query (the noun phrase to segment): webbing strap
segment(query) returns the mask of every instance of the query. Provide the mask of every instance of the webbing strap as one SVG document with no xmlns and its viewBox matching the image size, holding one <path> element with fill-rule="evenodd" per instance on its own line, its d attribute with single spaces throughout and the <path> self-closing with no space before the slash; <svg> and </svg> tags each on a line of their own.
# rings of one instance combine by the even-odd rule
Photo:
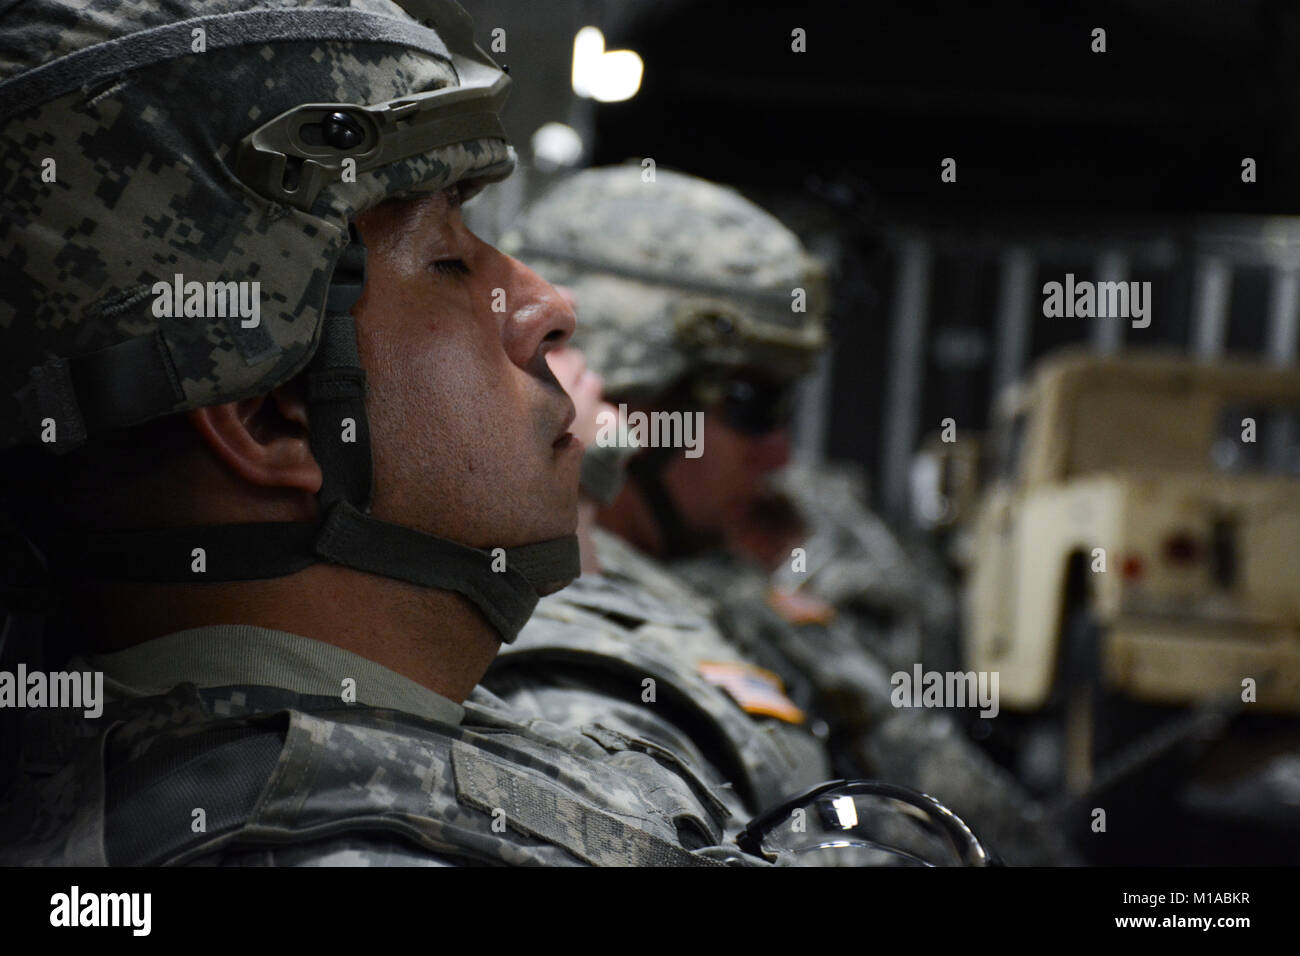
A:
<svg viewBox="0 0 1300 956">
<path fill-rule="evenodd" d="M 538 543 L 494 554 L 368 516 L 373 470 L 365 396 L 365 373 L 360 364 L 354 322 L 349 312 L 364 289 L 366 250 L 354 231 L 351 243 L 343 250 L 333 273 L 321 337 L 307 377 L 311 448 L 325 477 L 318 499 L 326 518 L 314 543 L 314 554 L 335 563 L 425 587 L 455 591 L 473 602 L 507 643 L 513 641 L 534 610 L 539 594 L 567 583 L 581 572 L 576 536 Z"/>
<path fill-rule="evenodd" d="M 654 448 L 632 460 L 628 467 L 628 473 L 642 493 L 653 515 L 662 537 L 664 559 L 683 558 L 693 552 L 694 548 L 684 520 L 662 481 L 662 471 L 671 456 L 672 448 Z"/>
<path fill-rule="evenodd" d="M 515 548 L 484 551 L 366 515 L 371 502 L 373 469 L 366 405 L 366 375 L 360 364 L 352 308 L 365 284 L 365 249 L 355 236 L 338 259 L 330 285 L 320 340 L 307 373 L 311 449 L 325 476 L 318 498 L 324 519 L 320 525 L 287 522 L 235 524 L 93 534 L 50 533 L 41 538 L 58 571 L 86 578 L 156 583 L 192 583 L 255 580 L 290 575 L 322 560 L 428 588 L 456 591 L 473 603 L 507 643 L 512 642 L 529 618 L 540 595 L 567 584 L 581 573 L 578 543 L 575 535 Z M 71 396 L 73 408 L 89 409 L 86 387 L 105 408 L 96 408 L 95 432 L 105 416 L 134 414 L 152 394 L 155 401 L 167 377 L 157 373 L 166 355 L 165 344 L 142 337 L 93 355 L 63 363 L 62 369 L 89 369 L 63 378 L 66 388 L 53 390 L 55 403 Z M 132 382 L 131 369 L 145 381 Z"/>
<path fill-rule="evenodd" d="M 322 560 L 426 587 L 456 591 L 471 600 L 509 643 L 529 619 L 541 591 L 552 590 L 576 577 L 580 569 L 576 537 L 570 536 L 499 552 L 483 551 L 364 515 L 347 501 L 336 502 L 321 526 L 305 523 L 261 523 L 161 529 L 151 531 L 43 536 L 42 541 L 61 572 L 92 579 L 158 583 L 193 583 L 254 580 L 290 575 Z"/>
<path fill-rule="evenodd" d="M 94 352 L 68 359 L 56 358 L 31 368 L 28 383 L 16 393 L 28 426 L 55 454 L 66 454 L 83 444 L 88 437 L 136 424 L 172 412 L 185 397 L 161 332 L 155 331 Z M 45 419 L 54 420 L 53 441 L 45 441 Z"/>
<path fill-rule="evenodd" d="M 634 453 L 636 448 L 606 448 L 598 446 L 584 451 L 580 474 L 580 486 L 590 497 L 603 505 L 609 505 L 616 499 L 626 479 L 625 462 L 630 453 Z"/>
<path fill-rule="evenodd" d="M 587 629 L 548 628 L 529 633 L 524 646 L 505 649 L 495 658 L 482 685 L 495 691 L 519 673 L 526 682 L 538 673 L 563 674 L 563 680 L 616 700 L 636 700 L 642 692 L 644 679 L 651 676 L 658 687 L 655 708 L 661 719 L 681 729 L 722 774 L 748 806 L 761 803 L 755 790 L 755 776 L 776 778 L 782 769 L 777 765 L 747 766 L 745 754 L 746 736 L 754 733 L 752 718 L 739 707 L 733 698 L 692 674 L 664 664 L 655 654 L 629 639 L 616 655 L 610 649 L 592 646 Z"/>
<path fill-rule="evenodd" d="M 524 576 L 539 593 L 546 593 L 567 584 L 580 574 L 580 552 L 577 535 L 567 535 L 559 538 L 505 549 L 505 559 L 508 565 Z"/>
<path fill-rule="evenodd" d="M 580 573 L 577 540 L 572 535 L 495 554 L 417 531 L 360 513 L 347 502 L 339 502 L 332 508 L 314 548 L 318 555 L 339 564 L 426 587 L 455 591 L 470 599 L 509 644 L 513 641 L 534 610 L 540 592 L 570 581 Z"/>
<path fill-rule="evenodd" d="M 508 825 L 531 836 L 562 847 L 593 866 L 639 866 L 644 867 L 685 866 L 708 867 L 721 865 L 718 861 L 694 854 L 638 825 L 633 814 L 617 815 L 570 796 L 558 782 L 535 770 L 512 764 L 487 750 L 458 741 L 453 744 L 452 753 L 457 795 L 465 802 L 491 813 L 503 808 Z"/>
<path fill-rule="evenodd" d="M 356 240 L 345 247 L 336 265 L 329 289 L 320 339 L 307 374 L 311 450 L 322 469 L 324 480 L 318 496 L 323 512 L 342 500 L 350 501 L 363 511 L 369 507 L 372 495 L 373 465 L 365 400 L 367 392 L 366 372 L 360 365 L 354 321 L 349 311 L 362 294 L 365 280 L 366 249 Z"/>
<path fill-rule="evenodd" d="M 121 768 L 110 771 L 105 796 L 104 844 L 108 863 L 114 866 L 162 866 L 202 845 L 223 843 L 221 838 L 235 835 L 250 817 L 265 786 L 275 771 L 284 740 L 284 731 L 262 721 L 255 725 L 216 727 L 201 734 L 178 737 L 155 745 L 146 754 Z M 189 826 L 158 827 L 158 819 L 186 820 L 198 806 L 205 807 L 204 829 L 196 834 Z"/>
</svg>

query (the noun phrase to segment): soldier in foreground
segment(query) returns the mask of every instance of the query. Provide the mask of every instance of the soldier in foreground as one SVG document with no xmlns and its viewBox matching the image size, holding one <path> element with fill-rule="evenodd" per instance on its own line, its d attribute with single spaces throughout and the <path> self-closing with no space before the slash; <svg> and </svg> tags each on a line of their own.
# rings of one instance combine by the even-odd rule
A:
<svg viewBox="0 0 1300 956">
<path fill-rule="evenodd" d="M 743 858 L 722 842 L 728 812 L 706 781 L 628 739 L 585 739 L 535 722 L 526 727 L 475 686 L 503 641 L 513 640 L 538 598 L 576 576 L 575 502 L 581 448 L 568 429 L 574 410 L 545 363 L 573 330 L 573 314 L 545 282 L 466 231 L 458 207 L 466 196 L 509 173 L 514 160 L 496 116 L 509 81 L 472 41 L 469 19 L 454 3 L 409 3 L 426 25 L 386 0 L 345 7 L 218 2 L 192 6 L 193 18 L 173 22 L 148 3 L 125 0 L 68 32 L 60 4 L 35 1 L 6 10 L 0 44 L 0 142 L 11 178 L 3 194 L 0 443 L 6 450 L 6 505 L 62 598 L 40 641 L 21 641 L 40 614 L 12 613 L 4 649 L 31 670 L 102 673 L 104 697 L 84 714 L 51 707 L 22 711 L 20 772 L 0 807 L 0 859 L 8 863 L 399 863 L 698 864 Z M 493 290 L 505 290 L 507 312 L 492 310 Z M 201 27 L 207 48 L 194 53 L 190 39 Z"/>
<path fill-rule="evenodd" d="M 712 615 L 732 646 L 732 654 L 781 675 L 794 697 L 830 725 L 835 770 L 845 776 L 874 776 L 928 792 L 964 811 L 1012 863 L 1056 863 L 1071 858 L 1057 836 L 1038 824 L 1037 810 L 1012 780 L 970 742 L 947 716 L 891 706 L 890 670 L 848 622 L 812 617 L 797 623 L 768 605 L 768 574 L 724 548 L 741 533 L 765 490 L 765 479 L 786 464 L 790 453 L 785 425 L 793 384 L 824 345 L 825 284 L 822 274 L 790 230 L 731 190 L 662 169 L 648 182 L 639 167 L 625 166 L 579 172 L 540 198 L 502 239 L 502 247 L 528 262 L 551 281 L 571 288 L 584 322 L 576 341 L 607 385 L 607 395 L 633 415 L 665 423 L 628 466 L 631 479 L 599 514 L 600 524 L 622 540 L 611 546 L 627 576 L 647 582 L 670 579 L 665 560 L 713 600 Z M 686 667 L 699 672 L 704 662 L 690 645 L 680 644 L 678 653 Z M 596 554 L 607 564 L 599 537 Z"/>
</svg>

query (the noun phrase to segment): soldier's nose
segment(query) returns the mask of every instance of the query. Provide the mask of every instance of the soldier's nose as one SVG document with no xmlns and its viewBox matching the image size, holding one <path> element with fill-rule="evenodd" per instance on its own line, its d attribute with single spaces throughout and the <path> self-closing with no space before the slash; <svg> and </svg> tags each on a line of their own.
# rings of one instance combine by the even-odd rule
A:
<svg viewBox="0 0 1300 956">
<path fill-rule="evenodd" d="M 507 350 L 513 360 L 522 367 L 526 367 L 539 355 L 560 347 L 572 336 L 576 326 L 576 319 L 573 311 L 555 289 L 522 264 L 515 263 L 516 275 L 512 290 L 519 304 L 507 324 L 506 339 Z"/>
<path fill-rule="evenodd" d="M 570 310 L 576 312 L 578 307 L 576 297 L 571 288 L 564 285 L 555 285 L 554 289 Z"/>
</svg>

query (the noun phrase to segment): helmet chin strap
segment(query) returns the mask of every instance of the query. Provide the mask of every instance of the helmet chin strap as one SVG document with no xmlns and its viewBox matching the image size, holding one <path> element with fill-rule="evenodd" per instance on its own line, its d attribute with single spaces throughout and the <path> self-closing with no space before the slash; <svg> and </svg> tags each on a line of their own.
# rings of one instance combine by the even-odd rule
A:
<svg viewBox="0 0 1300 956">
<path fill-rule="evenodd" d="M 240 524 L 103 534 L 55 534 L 46 539 L 57 567 L 89 577 L 161 583 L 191 583 L 261 579 L 292 574 L 322 560 L 427 588 L 453 591 L 465 597 L 481 612 L 505 643 L 512 643 L 532 613 L 540 595 L 560 588 L 580 574 L 579 543 L 573 535 L 514 548 L 485 551 L 369 516 L 372 493 L 373 469 L 366 404 L 366 374 L 359 361 L 354 323 L 350 311 L 365 284 L 365 250 L 355 234 L 337 262 L 329 290 L 320 341 L 307 372 L 310 445 L 325 477 L 318 498 L 323 519 L 318 525 L 285 522 Z"/>
<path fill-rule="evenodd" d="M 632 454 L 636 452 L 636 447 L 603 447 L 598 445 L 585 450 L 581 464 L 579 485 L 582 491 L 589 497 L 602 505 L 608 506 L 617 498 L 623 487 L 627 476 L 626 464 Z"/>
<path fill-rule="evenodd" d="M 673 560 L 694 555 L 719 543 L 709 536 L 701 535 L 691 531 L 663 481 L 663 471 L 677 449 L 667 447 L 649 448 L 632 460 L 627 469 L 628 475 L 642 493 L 660 533 L 663 547 L 661 558 L 665 560 Z"/>
</svg>

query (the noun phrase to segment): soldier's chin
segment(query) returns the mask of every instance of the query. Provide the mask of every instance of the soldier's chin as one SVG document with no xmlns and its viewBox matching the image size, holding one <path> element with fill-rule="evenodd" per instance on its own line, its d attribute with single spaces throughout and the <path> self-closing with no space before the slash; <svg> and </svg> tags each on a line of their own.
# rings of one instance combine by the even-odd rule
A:
<svg viewBox="0 0 1300 956">
<path fill-rule="evenodd" d="M 555 499 L 560 503 L 554 514 L 564 516 L 557 524 L 565 530 L 557 532 L 556 536 L 572 534 L 576 533 L 579 525 L 580 516 L 579 511 L 579 502 L 583 500 L 578 475 L 563 474 L 559 483 L 559 492 Z"/>
<path fill-rule="evenodd" d="M 579 491 L 575 483 L 567 482 L 549 499 L 555 504 L 545 511 L 539 510 L 533 513 L 537 520 L 525 524 L 540 529 L 529 534 L 527 543 L 565 537 L 576 533 L 579 525 Z"/>
</svg>

